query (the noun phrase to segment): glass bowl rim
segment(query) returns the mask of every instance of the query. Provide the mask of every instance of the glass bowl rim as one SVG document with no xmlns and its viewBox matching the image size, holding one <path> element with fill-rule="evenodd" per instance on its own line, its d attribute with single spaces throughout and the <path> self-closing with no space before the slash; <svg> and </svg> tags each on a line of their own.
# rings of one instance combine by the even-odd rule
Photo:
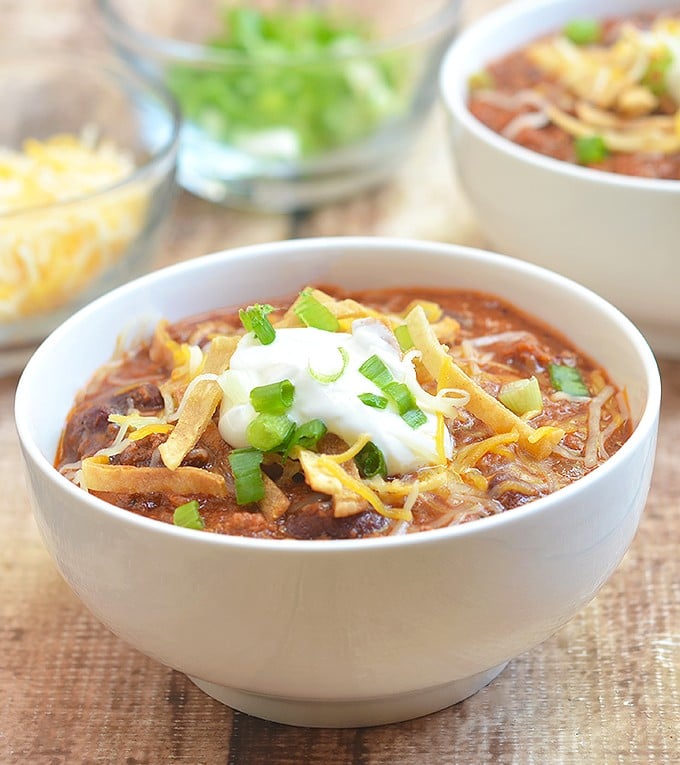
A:
<svg viewBox="0 0 680 765">
<path fill-rule="evenodd" d="M 159 36 L 142 31 L 127 23 L 116 8 L 116 0 L 94 0 L 106 31 L 115 42 L 144 56 L 152 56 L 199 65 L 226 66 L 237 65 L 256 66 L 260 65 L 295 66 L 325 63 L 382 54 L 442 35 L 454 29 L 459 21 L 461 0 L 443 0 L 439 9 L 414 26 L 386 39 L 365 44 L 358 50 L 347 52 L 337 52 L 321 56 L 295 57 L 281 61 L 254 61 L 252 57 L 219 50 L 208 46 L 173 38 Z"/>
<path fill-rule="evenodd" d="M 144 162 L 135 166 L 132 172 L 114 183 L 106 184 L 88 193 L 59 200 L 0 213 L 0 222 L 66 208 L 70 206 L 86 203 L 140 182 L 160 168 L 160 174 L 167 173 L 174 165 L 179 145 L 181 125 L 181 115 L 179 106 L 170 92 L 160 80 L 143 75 L 123 65 L 111 57 L 88 53 L 84 54 L 59 51 L 48 51 L 37 55 L 29 53 L 0 53 L 0 71 L 11 66 L 32 65 L 38 66 L 45 71 L 49 71 L 53 64 L 65 65 L 79 72 L 84 71 L 112 84 L 128 98 L 125 89 L 129 87 L 136 93 L 151 93 L 167 110 L 170 126 L 170 134 L 162 144 L 151 152 Z"/>
</svg>

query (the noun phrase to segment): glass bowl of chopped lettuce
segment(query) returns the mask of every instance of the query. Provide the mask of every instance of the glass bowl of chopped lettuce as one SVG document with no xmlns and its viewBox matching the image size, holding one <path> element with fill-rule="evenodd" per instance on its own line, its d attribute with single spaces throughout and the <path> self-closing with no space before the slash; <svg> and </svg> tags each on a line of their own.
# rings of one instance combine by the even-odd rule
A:
<svg viewBox="0 0 680 765">
<path fill-rule="evenodd" d="M 121 57 L 138 70 L 160 76 L 179 102 L 183 116 L 178 173 L 180 185 L 199 196 L 236 207 L 285 212 L 308 208 L 351 195 L 386 180 L 406 153 L 437 95 L 436 76 L 440 60 L 457 28 L 459 0 L 395 0 L 390 3 L 368 3 L 355 0 L 248 2 L 241 0 L 204 0 L 199 5 L 173 0 L 97 0 L 108 37 Z"/>
<path fill-rule="evenodd" d="M 58 53 L 0 56 L 0 91 L 3 95 L 3 117 L 0 121 L 0 376 L 17 371 L 46 334 L 83 304 L 151 268 L 161 223 L 166 218 L 173 194 L 180 119 L 176 103 L 165 89 L 110 59 Z"/>
</svg>

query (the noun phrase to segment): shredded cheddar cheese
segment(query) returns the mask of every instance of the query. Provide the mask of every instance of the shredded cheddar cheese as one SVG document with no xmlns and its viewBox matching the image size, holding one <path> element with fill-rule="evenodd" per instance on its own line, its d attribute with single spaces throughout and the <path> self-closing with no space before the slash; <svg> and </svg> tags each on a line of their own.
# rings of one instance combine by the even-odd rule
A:
<svg viewBox="0 0 680 765">
<path fill-rule="evenodd" d="M 538 112 L 576 138 L 597 134 L 601 136 L 608 150 L 624 152 L 653 152 L 671 154 L 680 151 L 680 19 L 663 17 L 656 20 L 649 30 L 640 29 L 632 24 L 624 24 L 612 45 L 577 45 L 561 34 L 540 40 L 527 48 L 530 59 L 542 71 L 561 82 L 573 99 L 573 104 L 549 103 L 545 94 L 536 93 Z M 661 89 L 676 106 L 675 114 L 657 113 Z M 655 80 L 650 72 L 658 75 Z"/>
<path fill-rule="evenodd" d="M 336 460 L 327 455 L 318 455 L 301 448 L 299 452 L 301 463 L 310 482 L 316 482 L 325 475 L 336 481 L 342 489 L 349 491 L 369 503 L 377 512 L 386 517 L 396 520 L 403 520 L 410 521 L 412 517 L 411 512 L 402 508 L 386 506 L 375 492 L 363 481 L 350 475 Z"/>
<path fill-rule="evenodd" d="M 97 142 L 85 131 L 81 139 L 71 135 L 56 135 L 46 141 L 26 140 L 20 152 L 0 148 L 0 323 L 53 310 L 65 304 L 123 255 L 143 225 L 147 196 L 141 185 L 111 188 L 134 173 L 134 164 L 131 158 L 108 141 Z M 96 191 L 111 189 L 106 195 L 97 196 Z"/>
</svg>

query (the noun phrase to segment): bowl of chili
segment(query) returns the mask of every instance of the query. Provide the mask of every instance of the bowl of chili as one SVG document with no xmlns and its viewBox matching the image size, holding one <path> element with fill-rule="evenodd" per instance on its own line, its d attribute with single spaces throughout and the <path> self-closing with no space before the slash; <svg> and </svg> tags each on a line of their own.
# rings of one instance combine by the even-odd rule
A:
<svg viewBox="0 0 680 765">
<path fill-rule="evenodd" d="M 512 658 L 544 641 L 589 602 L 611 575 L 634 537 L 651 479 L 661 387 L 653 355 L 639 332 L 619 311 L 580 285 L 526 262 L 459 246 L 381 238 L 337 238 L 281 242 L 221 252 L 152 273 L 97 299 L 57 329 L 30 359 L 17 388 L 15 415 L 35 516 L 44 541 L 60 572 L 87 608 L 133 647 L 189 676 L 201 689 L 226 704 L 265 719 L 305 726 L 366 726 L 413 718 L 461 701 L 491 681 Z"/>
<path fill-rule="evenodd" d="M 680 226 L 675 210 L 680 202 L 680 141 L 678 130 L 680 107 L 680 19 L 676 3 L 604 0 L 596 5 L 579 0 L 527 0 L 495 11 L 469 27 L 450 48 L 441 69 L 440 86 L 449 119 L 449 141 L 458 175 L 485 237 L 494 249 L 551 268 L 590 287 L 620 308 L 639 325 L 658 353 L 678 357 L 680 316 L 673 285 L 680 277 L 676 248 Z"/>
</svg>

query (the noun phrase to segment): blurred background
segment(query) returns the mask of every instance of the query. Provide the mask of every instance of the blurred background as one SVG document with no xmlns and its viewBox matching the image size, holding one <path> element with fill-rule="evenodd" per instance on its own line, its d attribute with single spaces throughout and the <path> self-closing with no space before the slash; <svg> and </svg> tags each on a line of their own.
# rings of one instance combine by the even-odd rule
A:
<svg viewBox="0 0 680 765">
<path fill-rule="evenodd" d="M 21 164 L 26 139 L 42 141 L 30 149 L 32 161 L 65 163 L 47 153 L 54 134 L 67 134 L 72 142 L 80 137 L 130 160 L 128 171 L 117 168 L 117 194 L 101 195 L 98 183 L 110 188 L 112 178 L 103 176 L 82 187 L 83 201 L 73 205 L 59 202 L 72 179 L 58 174 L 35 196 L 36 169 L 24 176 L 22 193 L 0 208 L 0 231 L 9 282 L 0 285 L 0 374 L 16 372 L 44 335 L 85 302 L 147 270 L 224 248 L 292 237 L 367 234 L 484 244 L 467 204 L 455 186 L 455 171 L 445 144 L 444 121 L 438 95 L 438 68 L 443 52 L 465 22 L 499 4 L 498 0 L 478 0 L 461 8 L 459 0 L 367 4 L 349 0 L 290 2 L 291 14 L 278 12 L 275 3 L 237 3 L 207 2 L 108 0 L 0 0 L 0 82 L 5 98 L 5 115 L 0 122 L 0 144 Z M 25 214 L 23 204 L 41 207 L 35 214 Z M 178 187 L 172 180 L 176 160 Z"/>
<path fill-rule="evenodd" d="M 387 182 L 375 189 L 351 195 L 337 204 L 327 204 L 308 212 L 297 212 L 292 215 L 251 213 L 215 206 L 185 192 L 179 195 L 163 239 L 161 262 L 167 263 L 225 247 L 296 236 L 369 234 L 407 236 L 480 244 L 480 238 L 465 202 L 457 197 L 453 206 L 450 199 L 455 192 L 454 174 L 444 141 L 443 116 L 436 105 L 427 118 L 421 132 L 404 152 L 402 159 Z M 0 0 L 0 49 L 6 54 L 13 50 L 26 51 L 31 45 L 35 50 L 60 49 L 98 53 L 109 48 L 101 18 L 94 4 L 88 0 L 50 0 L 49 4 L 36 0 Z M 476 0 L 463 5 L 460 15 L 463 23 L 500 4 L 499 0 Z M 184 3 L 198 10 L 204 5 Z"/>
<path fill-rule="evenodd" d="M 17 367 L 26 348 L 47 326 L 27 328 L 23 321 L 10 321 L 0 344 L 13 370 L 0 384 L 0 483 L 7 491 L 6 509 L 0 516 L 0 635 L 3 645 L 0 680 L 4 700 L 0 712 L 0 762 L 20 765 L 110 762 L 142 763 L 297 762 L 416 763 L 619 763 L 677 762 L 677 733 L 680 717 L 678 689 L 677 574 L 678 444 L 680 440 L 680 364 L 676 361 L 661 362 L 666 387 L 655 482 L 638 539 L 612 580 L 589 607 L 546 644 L 517 660 L 483 693 L 438 715 L 373 731 L 305 731 L 268 724 L 236 714 L 206 698 L 183 677 L 130 650 L 85 611 L 60 578 L 44 551 L 31 517 L 11 415 Z M 143 186 L 148 199 L 161 202 L 154 223 L 152 258 L 142 267 L 155 268 L 225 248 L 294 237 L 349 235 L 386 235 L 485 246 L 485 241 L 459 186 L 446 144 L 443 111 L 436 98 L 418 126 L 375 186 L 357 188 L 333 200 L 310 193 L 303 206 L 279 204 L 282 209 L 242 209 L 179 189 L 170 193 L 164 181 L 165 159 L 158 160 L 160 195 Z M 94 0 L 0 0 L 0 55 L 31 54 L 47 62 L 49 51 L 66 51 L 78 57 L 108 55 L 113 49 Z M 143 130 L 135 140 L 134 158 L 147 166 L 154 149 L 166 158 L 172 155 L 172 127 L 167 128 L 165 146 L 152 146 Z M 461 7 L 460 24 L 468 25 L 506 0 L 467 0 Z M 362 3 L 392 20 L 390 0 Z M 5 100 L 0 111 L 0 130 L 13 125 L 12 109 Z M 198 22 L 210 3 L 184 1 Z M 125 123 L 123 101 L 110 119 L 113 128 Z M 152 9 L 157 3 L 137 0 L 138 10 Z M 66 103 L 77 101 L 75 78 Z M 59 119 L 74 115 L 66 108 Z"/>
</svg>

